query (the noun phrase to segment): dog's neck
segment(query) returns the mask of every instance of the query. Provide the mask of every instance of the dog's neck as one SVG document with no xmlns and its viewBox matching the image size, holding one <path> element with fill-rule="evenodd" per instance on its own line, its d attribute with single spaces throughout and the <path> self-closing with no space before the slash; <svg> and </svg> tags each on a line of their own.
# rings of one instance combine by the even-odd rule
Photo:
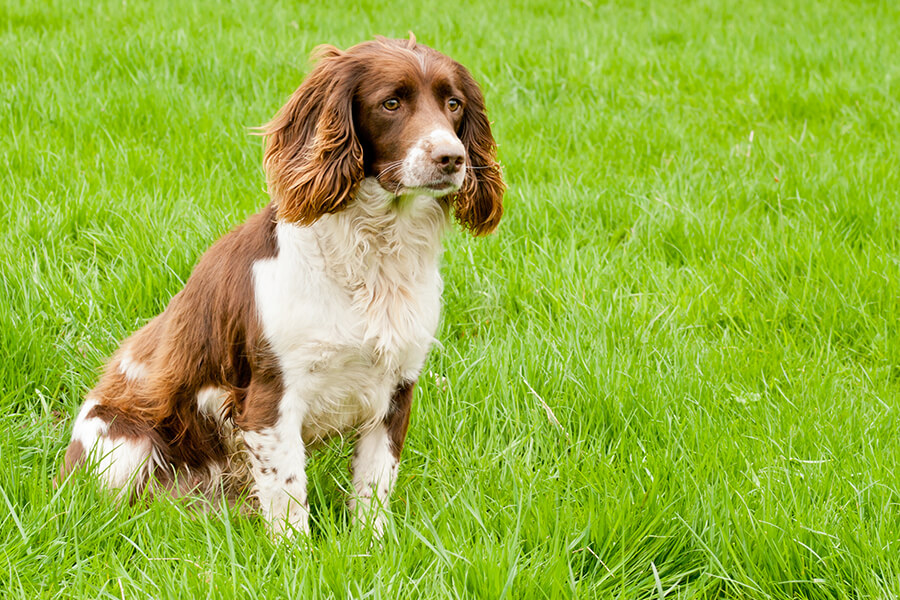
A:
<svg viewBox="0 0 900 600">
<path fill-rule="evenodd" d="M 426 267 L 436 264 L 442 249 L 441 239 L 448 223 L 448 210 L 445 202 L 426 195 L 395 195 L 381 187 L 375 179 L 370 177 L 361 182 L 353 200 L 343 210 L 323 216 L 310 227 L 317 237 L 328 272 L 338 281 L 352 289 L 372 282 L 383 275 L 388 281 L 400 285 L 404 279 L 414 278 Z"/>
<path fill-rule="evenodd" d="M 360 185 L 352 202 L 336 213 L 323 215 L 307 229 L 315 235 L 324 265 L 324 271 L 339 285 L 350 292 L 355 309 L 366 316 L 368 324 L 367 336 L 375 340 L 376 346 L 382 349 L 403 341 L 397 338 L 421 339 L 421 332 L 416 331 L 422 324 L 416 316 L 423 307 L 419 305 L 435 293 L 439 296 L 442 286 L 438 270 L 442 247 L 442 236 L 449 223 L 449 210 L 446 202 L 425 194 L 395 195 L 386 190 L 373 178 L 367 178 Z M 296 233 L 305 228 L 282 223 L 279 227 L 295 228 Z"/>
</svg>

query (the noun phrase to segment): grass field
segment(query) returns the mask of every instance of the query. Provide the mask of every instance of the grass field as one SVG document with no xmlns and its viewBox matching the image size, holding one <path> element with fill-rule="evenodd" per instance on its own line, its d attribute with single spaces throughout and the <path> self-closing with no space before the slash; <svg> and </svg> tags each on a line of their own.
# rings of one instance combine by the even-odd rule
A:
<svg viewBox="0 0 900 600">
<path fill-rule="evenodd" d="M 290 4 L 0 0 L 0 550 L 0 595 L 4 598 L 561 598 L 896 598 L 900 591 L 900 4 L 887 1 L 634 2 L 538 1 Z M 405 37 L 408 32 L 468 65 L 484 88 L 509 186 L 504 220 L 497 234 L 478 241 L 456 230 L 447 239 L 445 307 L 439 338 L 418 388 L 388 535 L 380 545 L 350 527 L 344 505 L 349 449 L 336 443 L 314 455 L 309 467 L 314 536 L 296 545 L 274 545 L 259 518 L 220 513 L 197 515 L 172 502 L 120 507 L 85 476 L 52 487 L 75 410 L 117 341 L 163 309 L 209 243 L 266 203 L 260 140 L 247 132 L 271 117 L 307 72 L 309 51 L 320 42 L 346 47 L 377 34 Z"/>
</svg>

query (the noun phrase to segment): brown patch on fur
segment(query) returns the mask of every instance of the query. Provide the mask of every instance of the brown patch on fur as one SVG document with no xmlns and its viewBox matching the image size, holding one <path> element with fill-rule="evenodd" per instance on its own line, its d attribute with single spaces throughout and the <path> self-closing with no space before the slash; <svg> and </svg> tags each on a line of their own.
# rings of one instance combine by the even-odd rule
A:
<svg viewBox="0 0 900 600">
<path fill-rule="evenodd" d="M 393 394 L 390 407 L 384 422 L 390 439 L 392 452 L 395 458 L 399 461 L 409 424 L 415 382 L 401 382 Z"/>
<path fill-rule="evenodd" d="M 112 440 L 124 438 L 129 439 L 138 439 L 151 436 L 153 432 L 152 428 L 146 423 L 140 420 L 135 418 L 122 410 L 103 405 L 97 404 L 85 415 L 85 419 L 89 419 L 98 418 L 107 423 L 108 427 L 106 437 Z"/>
<path fill-rule="evenodd" d="M 230 452 L 216 422 L 197 411 L 196 395 L 203 387 L 216 386 L 228 391 L 224 416 L 259 415 L 242 421 L 242 426 L 250 429 L 265 424 L 265 413 L 277 417 L 273 396 L 247 393 L 264 382 L 280 381 L 277 364 L 263 338 L 254 303 L 252 266 L 255 261 L 277 256 L 275 208 L 271 205 L 219 240 L 201 259 L 182 291 L 173 298 L 165 311 L 128 339 L 107 366 L 97 386 L 89 395 L 99 401 L 87 417 L 100 417 L 109 423 L 109 437 L 150 437 L 163 456 L 176 470 L 186 467 L 194 470 L 225 459 Z M 143 364 L 143 377 L 129 378 L 119 371 L 121 359 L 127 353 L 134 362 Z"/>
<path fill-rule="evenodd" d="M 243 402 L 238 403 L 232 412 L 235 423 L 244 431 L 257 431 L 272 427 L 276 424 L 278 416 L 278 405 L 284 393 L 283 383 L 280 370 L 274 357 L 271 353 L 267 352 L 261 357 L 249 386 L 245 389 L 239 390 L 244 397 Z"/>
<path fill-rule="evenodd" d="M 66 451 L 63 464 L 57 477 L 54 483 L 57 484 L 63 480 L 73 469 L 83 461 L 85 450 L 80 440 L 73 440 L 69 445 Z"/>
</svg>

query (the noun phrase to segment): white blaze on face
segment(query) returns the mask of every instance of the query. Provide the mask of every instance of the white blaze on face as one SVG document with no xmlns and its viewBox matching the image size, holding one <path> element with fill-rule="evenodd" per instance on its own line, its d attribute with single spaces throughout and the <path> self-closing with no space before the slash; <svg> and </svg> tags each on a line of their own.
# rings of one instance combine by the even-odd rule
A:
<svg viewBox="0 0 900 600">
<path fill-rule="evenodd" d="M 421 138 L 408 152 L 402 163 L 401 174 L 401 184 L 407 188 L 427 188 L 431 184 L 439 182 L 447 182 L 446 189 L 439 188 L 431 191 L 440 192 L 440 195 L 452 192 L 461 187 L 465 176 L 465 165 L 458 171 L 448 175 L 441 170 L 439 163 L 434 160 L 432 153 L 434 149 L 441 146 L 465 156 L 465 150 L 463 145 L 456 135 L 447 129 L 436 129 Z"/>
</svg>

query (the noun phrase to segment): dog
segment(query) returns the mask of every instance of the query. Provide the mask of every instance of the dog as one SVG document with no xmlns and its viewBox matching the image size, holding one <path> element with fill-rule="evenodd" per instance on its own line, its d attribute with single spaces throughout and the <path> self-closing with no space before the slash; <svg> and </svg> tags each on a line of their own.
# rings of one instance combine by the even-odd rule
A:
<svg viewBox="0 0 900 600">
<path fill-rule="evenodd" d="M 266 138 L 264 160 L 270 204 L 216 242 L 201 258 L 183 289 L 172 298 L 166 309 L 120 345 L 79 410 L 60 474 L 63 478 L 80 465 L 92 465 L 104 486 L 132 496 L 146 492 L 214 497 L 247 487 L 274 534 L 309 533 L 305 464 L 309 450 L 332 436 L 357 432 L 349 506 L 354 522 L 365 522 L 381 533 L 409 422 L 413 391 L 436 332 L 440 316 L 442 235 L 453 217 L 476 237 L 494 231 L 501 217 L 504 185 L 482 93 L 467 68 L 410 37 L 409 41 L 377 38 L 342 51 L 329 45 L 317 48 L 315 67 L 272 121 L 261 129 Z"/>
</svg>

